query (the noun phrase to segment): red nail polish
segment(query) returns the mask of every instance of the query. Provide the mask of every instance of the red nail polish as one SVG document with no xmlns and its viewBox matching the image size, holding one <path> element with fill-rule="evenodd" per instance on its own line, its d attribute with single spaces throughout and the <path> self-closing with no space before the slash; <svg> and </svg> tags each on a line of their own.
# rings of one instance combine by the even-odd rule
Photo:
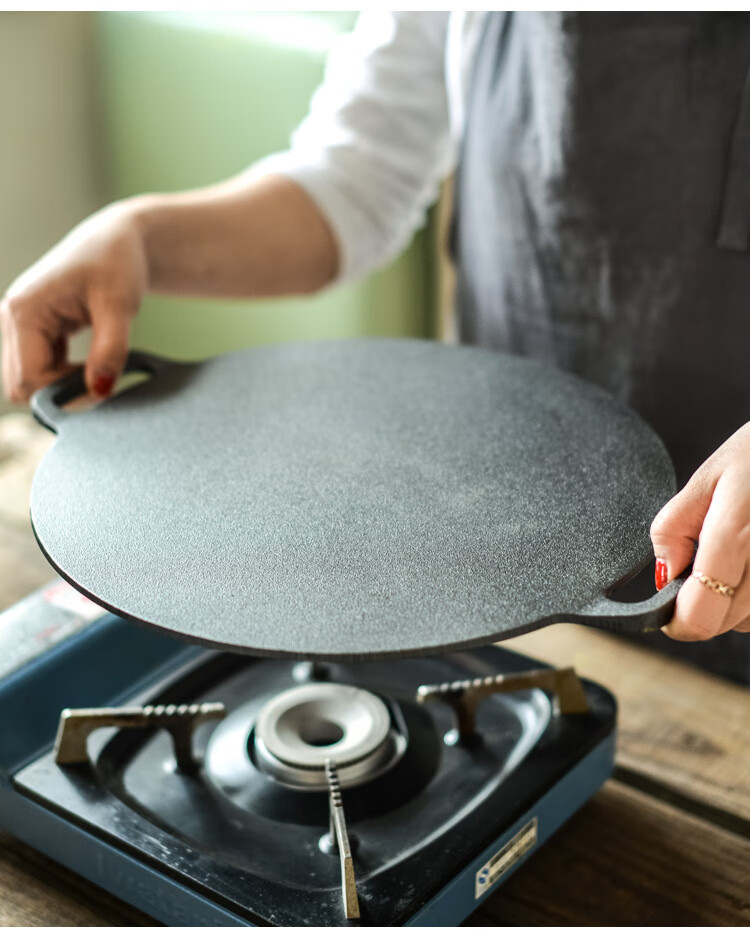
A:
<svg viewBox="0 0 750 946">
<path fill-rule="evenodd" d="M 668 583 L 668 578 L 667 563 L 662 559 L 657 559 L 655 569 L 655 584 L 657 591 L 661 591 Z"/>
<path fill-rule="evenodd" d="M 100 375 L 95 378 L 92 387 L 93 390 L 96 395 L 102 398 L 108 397 L 111 393 L 116 379 L 111 375 Z"/>
</svg>

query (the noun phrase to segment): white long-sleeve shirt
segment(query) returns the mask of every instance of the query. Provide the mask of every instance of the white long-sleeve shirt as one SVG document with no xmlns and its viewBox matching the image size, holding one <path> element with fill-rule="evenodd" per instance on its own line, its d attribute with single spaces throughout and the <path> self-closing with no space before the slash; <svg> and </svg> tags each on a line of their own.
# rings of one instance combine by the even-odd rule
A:
<svg viewBox="0 0 750 946">
<path fill-rule="evenodd" d="M 257 173 L 282 173 L 303 187 L 315 201 L 335 233 L 340 253 L 339 282 L 355 280 L 396 257 L 425 219 L 426 210 L 435 202 L 441 180 L 449 175 L 455 163 L 463 125 L 463 105 L 470 64 L 483 14 L 368 11 L 360 15 L 354 30 L 336 43 L 329 56 L 324 81 L 313 97 L 309 114 L 293 135 L 289 150 L 266 158 L 254 167 Z"/>
</svg>

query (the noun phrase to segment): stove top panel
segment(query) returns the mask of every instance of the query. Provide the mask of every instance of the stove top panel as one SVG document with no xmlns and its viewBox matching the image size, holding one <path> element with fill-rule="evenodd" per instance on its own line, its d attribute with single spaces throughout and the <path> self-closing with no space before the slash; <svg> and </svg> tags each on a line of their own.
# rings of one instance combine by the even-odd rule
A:
<svg viewBox="0 0 750 946">
<path fill-rule="evenodd" d="M 233 794 L 202 770 L 190 776 L 175 771 L 172 746 L 165 732 L 102 731 L 89 738 L 90 763 L 60 767 L 48 752 L 15 776 L 16 788 L 40 804 L 250 922 L 277 925 L 338 925 L 343 924 L 339 859 L 320 845 L 328 829 L 328 806 L 325 792 L 300 791 L 281 785 L 252 765 L 252 729 L 256 711 L 275 693 L 294 684 L 294 663 L 205 653 L 196 660 L 191 670 L 160 686 L 135 695 L 134 704 L 222 701 L 230 713 L 242 707 L 247 720 L 247 781 Z M 404 924 L 502 829 L 513 823 L 613 730 L 615 702 L 605 690 L 589 682 L 584 683 L 590 713 L 563 716 L 553 712 L 549 698 L 540 690 L 494 695 L 479 705 L 478 722 L 483 738 L 478 746 L 446 745 L 443 738 L 455 723 L 451 709 L 442 703 L 419 705 L 414 698 L 418 685 L 534 669 L 540 664 L 492 646 L 459 654 L 366 664 L 326 665 L 330 681 L 369 689 L 386 703 L 394 725 L 406 738 L 406 750 L 392 767 L 366 784 L 343 790 L 343 800 L 355 858 L 361 921 L 368 925 Z M 216 726 L 207 725 L 196 732 L 196 754 L 202 757 Z"/>
</svg>

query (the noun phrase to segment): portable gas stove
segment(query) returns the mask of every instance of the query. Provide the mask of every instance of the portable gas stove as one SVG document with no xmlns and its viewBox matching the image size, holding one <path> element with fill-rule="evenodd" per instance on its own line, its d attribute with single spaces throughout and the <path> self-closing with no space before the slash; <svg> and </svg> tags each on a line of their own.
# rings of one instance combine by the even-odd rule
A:
<svg viewBox="0 0 750 946">
<path fill-rule="evenodd" d="M 182 643 L 103 612 L 60 581 L 25 600 L 0 617 L 0 713 L 7 722 L 0 733 L 0 821 L 8 831 L 164 923 L 175 925 L 454 925 L 464 919 L 594 793 L 612 772 L 616 709 L 613 697 L 600 686 L 491 645 L 447 655 L 340 664 L 270 660 L 214 651 Z"/>
</svg>

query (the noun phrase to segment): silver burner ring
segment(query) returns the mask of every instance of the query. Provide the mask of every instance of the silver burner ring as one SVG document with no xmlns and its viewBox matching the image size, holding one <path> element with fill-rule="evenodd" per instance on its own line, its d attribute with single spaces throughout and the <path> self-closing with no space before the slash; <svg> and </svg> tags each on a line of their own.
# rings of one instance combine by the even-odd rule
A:
<svg viewBox="0 0 750 946">
<path fill-rule="evenodd" d="M 323 768 L 329 758 L 340 767 L 350 765 L 371 754 L 383 744 L 390 729 L 390 717 L 384 702 L 369 691 L 356 687 L 333 683 L 311 683 L 284 691 L 264 705 L 257 718 L 255 730 L 256 746 L 262 745 L 269 754 L 285 764 L 302 768 Z"/>
<path fill-rule="evenodd" d="M 253 787 L 260 773 L 290 788 L 305 791 L 327 791 L 326 758 L 336 761 L 341 788 L 363 784 L 391 769 L 406 752 L 407 738 L 398 725 L 392 726 L 390 714 L 384 701 L 370 692 L 354 686 L 319 682 L 293 687 L 273 696 L 259 708 L 252 702 L 239 706 L 218 725 L 209 738 L 204 760 L 204 773 L 217 790 L 241 807 L 252 807 Z"/>
<path fill-rule="evenodd" d="M 311 683 L 284 691 L 264 705 L 256 720 L 254 745 L 258 767 L 289 785 L 325 786 L 325 763 L 328 758 L 337 764 L 342 785 L 364 780 L 382 768 L 394 752 L 389 712 L 382 700 L 370 692 L 357 687 L 333 683 Z"/>
</svg>

